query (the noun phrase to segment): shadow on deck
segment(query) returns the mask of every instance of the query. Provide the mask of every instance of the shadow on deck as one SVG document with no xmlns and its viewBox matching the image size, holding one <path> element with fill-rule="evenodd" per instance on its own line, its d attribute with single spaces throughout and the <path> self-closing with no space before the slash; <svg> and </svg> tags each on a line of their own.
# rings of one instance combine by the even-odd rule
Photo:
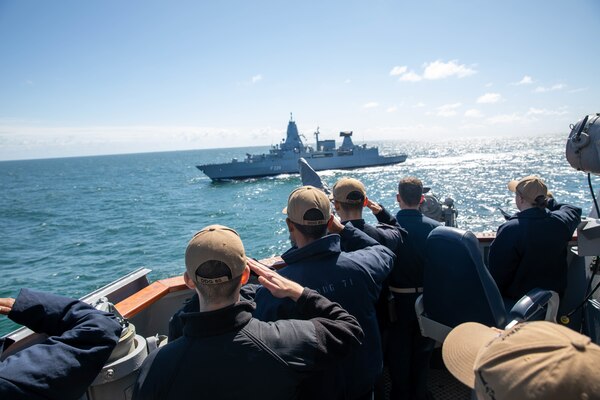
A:
<svg viewBox="0 0 600 400">
<path fill-rule="evenodd" d="M 429 392 L 433 395 L 433 399 L 438 400 L 471 400 L 471 389 L 460 382 L 450 374 L 443 364 L 439 347 L 434 351 L 429 372 L 428 387 Z M 387 368 L 384 370 L 385 386 L 385 396 L 383 400 L 390 400 L 389 394 L 391 387 L 389 375 Z"/>
</svg>

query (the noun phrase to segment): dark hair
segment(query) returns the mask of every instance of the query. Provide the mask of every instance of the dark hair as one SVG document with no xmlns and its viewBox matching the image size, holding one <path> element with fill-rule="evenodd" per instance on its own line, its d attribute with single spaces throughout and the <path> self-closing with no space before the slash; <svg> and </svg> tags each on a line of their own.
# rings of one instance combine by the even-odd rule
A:
<svg viewBox="0 0 600 400">
<path fill-rule="evenodd" d="M 540 195 L 535 198 L 534 203 L 531 204 L 534 206 L 542 209 L 546 208 L 548 198 L 544 195 Z"/>
<path fill-rule="evenodd" d="M 423 192 L 423 186 L 421 180 L 415 177 L 407 177 L 399 181 L 398 187 L 398 193 L 404 202 L 409 206 L 416 206 L 420 204 Z"/>
<path fill-rule="evenodd" d="M 357 204 L 353 204 L 341 202 L 338 201 L 339 206 L 340 204 L 341 209 L 345 211 L 346 212 L 358 211 L 362 211 L 363 205 L 362 203 Z"/>
<path fill-rule="evenodd" d="M 238 292 L 242 275 L 225 282 L 214 284 L 205 284 L 197 283 L 196 286 L 201 296 L 209 302 L 214 302 L 233 297 Z M 196 274 L 205 278 L 218 278 L 226 275 L 231 276 L 231 271 L 227 265 L 221 261 L 213 260 L 209 260 L 200 265 L 196 270 Z"/>
<path fill-rule="evenodd" d="M 311 239 L 318 239 L 326 235 L 327 228 L 327 224 L 311 225 L 302 225 L 294 222 L 290 220 L 297 229 L 305 236 Z M 306 211 L 303 217 L 304 220 L 309 221 L 316 221 L 323 220 L 324 216 L 322 212 L 315 208 L 313 208 Z"/>
</svg>

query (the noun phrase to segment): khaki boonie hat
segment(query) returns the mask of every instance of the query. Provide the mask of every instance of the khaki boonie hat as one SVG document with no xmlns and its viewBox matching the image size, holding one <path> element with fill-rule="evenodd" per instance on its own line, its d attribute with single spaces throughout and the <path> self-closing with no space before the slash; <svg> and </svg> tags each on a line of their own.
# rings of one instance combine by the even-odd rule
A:
<svg viewBox="0 0 600 400">
<path fill-rule="evenodd" d="M 190 278 L 197 284 L 217 284 L 229 281 L 241 275 L 246 267 L 246 260 L 244 248 L 241 240 L 237 232 L 230 228 L 219 225 L 212 225 L 206 227 L 194 235 L 187 247 L 185 255 L 186 270 Z M 223 263 L 222 268 L 211 268 L 210 271 L 202 265 L 209 261 L 218 261 Z"/>
<path fill-rule="evenodd" d="M 535 199 L 540 196 L 548 196 L 548 190 L 543 180 L 538 177 L 534 176 L 528 176 L 518 180 L 513 180 L 509 182 L 507 186 L 509 190 L 518 194 L 526 200 L 531 203 L 535 203 Z"/>
<path fill-rule="evenodd" d="M 331 209 L 330 202 L 326 194 L 321 190 L 311 186 L 302 186 L 291 193 L 288 199 L 287 207 L 283 209 L 283 213 L 287 214 L 289 219 L 293 222 L 300 225 L 324 225 L 328 223 L 331 215 Z M 319 211 L 318 218 L 307 218 L 307 212 L 311 210 L 315 210 Z"/>
<path fill-rule="evenodd" d="M 363 204 L 366 197 L 366 191 L 364 186 L 359 180 L 352 178 L 342 178 L 336 182 L 336 183 L 333 187 L 333 199 L 338 202 L 350 204 Z"/>
<path fill-rule="evenodd" d="M 444 342 L 442 352 L 444 361 L 450 372 L 459 380 L 476 391 L 478 399 L 513 400 L 513 399 L 550 400 L 600 399 L 600 382 L 597 378 L 596 370 L 600 362 L 600 346 L 592 343 L 590 338 L 561 325 L 546 321 L 537 321 L 518 324 L 510 330 L 502 331 L 473 322 L 463 323 L 452 330 Z"/>
</svg>

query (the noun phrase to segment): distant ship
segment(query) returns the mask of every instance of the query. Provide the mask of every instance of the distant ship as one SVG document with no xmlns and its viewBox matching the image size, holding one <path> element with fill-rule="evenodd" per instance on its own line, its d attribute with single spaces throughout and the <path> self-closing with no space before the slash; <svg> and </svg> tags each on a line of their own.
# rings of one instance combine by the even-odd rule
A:
<svg viewBox="0 0 600 400">
<path fill-rule="evenodd" d="M 267 154 L 246 154 L 246 158 L 242 162 L 235 158 L 229 163 L 196 165 L 198 169 L 202 171 L 210 178 L 215 181 L 224 180 L 235 180 L 271 176 L 282 174 L 293 174 L 298 173 L 298 161 L 301 157 L 307 160 L 314 170 L 318 171 L 332 169 L 347 169 L 395 164 L 403 162 L 408 158 L 405 154 L 393 156 L 381 156 L 377 147 L 369 147 L 365 144 L 361 145 L 355 145 L 352 140 L 352 131 L 339 133 L 343 139 L 342 145 L 337 149 L 335 140 L 319 140 L 319 130 L 315 131 L 316 143 L 316 149 L 303 145 L 295 122 L 291 116 L 287 129 L 287 137 L 279 144 L 273 145 Z"/>
</svg>

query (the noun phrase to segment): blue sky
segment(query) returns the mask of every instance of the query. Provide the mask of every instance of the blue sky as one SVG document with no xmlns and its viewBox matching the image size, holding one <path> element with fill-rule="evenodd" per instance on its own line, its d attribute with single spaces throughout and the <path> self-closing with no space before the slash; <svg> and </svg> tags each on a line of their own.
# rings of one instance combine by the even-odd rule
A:
<svg viewBox="0 0 600 400">
<path fill-rule="evenodd" d="M 600 0 L 546 1 L 302 1 L 68 1 L 0 0 L 0 160 L 274 144 L 280 142 L 291 111 L 301 132 L 309 138 L 318 125 L 323 139 L 335 137 L 340 130 L 354 130 L 357 140 L 429 139 L 476 136 L 568 134 L 568 126 L 589 113 L 600 112 L 600 52 L 596 45 L 600 36 Z"/>
</svg>

